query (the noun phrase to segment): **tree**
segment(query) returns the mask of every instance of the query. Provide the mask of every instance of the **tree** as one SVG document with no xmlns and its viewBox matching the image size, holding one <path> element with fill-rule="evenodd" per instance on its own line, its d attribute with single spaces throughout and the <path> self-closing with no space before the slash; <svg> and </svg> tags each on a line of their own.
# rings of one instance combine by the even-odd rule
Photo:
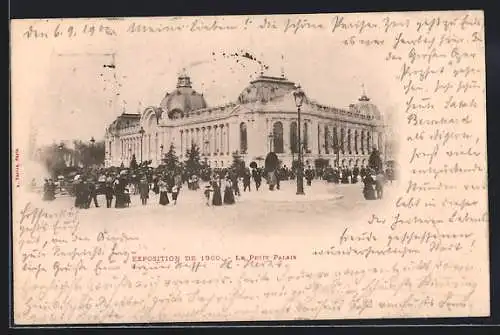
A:
<svg viewBox="0 0 500 335">
<path fill-rule="evenodd" d="M 105 158 L 105 145 L 103 141 L 95 142 L 94 145 L 90 145 L 80 140 L 74 140 L 73 143 L 74 148 L 73 151 L 74 160 L 76 165 L 87 167 L 93 165 L 103 165 Z"/>
<path fill-rule="evenodd" d="M 169 149 L 162 161 L 165 165 L 166 169 L 173 172 L 177 170 L 179 167 L 179 160 L 176 154 L 174 145 L 172 144 L 171 144 Z"/>
<path fill-rule="evenodd" d="M 200 156 L 200 151 L 199 147 L 195 144 L 192 144 L 190 149 L 186 151 L 186 159 L 185 163 L 186 167 L 186 171 L 189 175 L 193 175 L 194 174 L 199 175 L 201 169 Z"/>
<path fill-rule="evenodd" d="M 130 169 L 134 170 L 137 169 L 138 166 L 135 155 L 134 153 L 132 156 L 132 158 L 129 165 Z"/>
<path fill-rule="evenodd" d="M 373 148 L 373 150 L 371 154 L 370 155 L 368 162 L 368 167 L 375 170 L 376 173 L 381 173 L 383 170 L 383 165 L 382 160 L 380 156 L 380 152 L 375 148 Z"/>
<path fill-rule="evenodd" d="M 51 176 L 56 177 L 64 172 L 64 171 L 67 166 L 65 161 L 64 156 L 68 151 L 68 149 L 62 145 L 59 146 L 55 144 L 44 148 L 43 151 L 43 156 L 44 164 L 48 171 Z"/>
<path fill-rule="evenodd" d="M 241 176 L 244 174 L 245 170 L 245 163 L 238 151 L 236 151 L 232 153 L 233 160 L 231 168 L 240 176 Z"/>
</svg>

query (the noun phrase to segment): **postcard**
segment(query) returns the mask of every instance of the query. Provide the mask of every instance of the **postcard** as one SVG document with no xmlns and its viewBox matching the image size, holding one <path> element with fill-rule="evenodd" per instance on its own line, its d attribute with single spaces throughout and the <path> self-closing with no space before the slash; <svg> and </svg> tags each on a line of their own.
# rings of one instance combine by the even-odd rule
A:
<svg viewBox="0 0 500 335">
<path fill-rule="evenodd" d="M 12 179 L 12 240 L 14 319 L 16 325 L 93 324 L 169 322 L 320 320 L 490 316 L 484 18 L 481 11 L 410 12 L 131 18 L 27 19 L 11 21 Z"/>
</svg>

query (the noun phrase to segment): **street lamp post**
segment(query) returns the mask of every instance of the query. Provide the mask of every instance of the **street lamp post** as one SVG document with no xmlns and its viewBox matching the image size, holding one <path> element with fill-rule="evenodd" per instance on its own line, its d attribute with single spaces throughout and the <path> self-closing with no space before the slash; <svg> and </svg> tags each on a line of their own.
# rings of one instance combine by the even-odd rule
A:
<svg viewBox="0 0 500 335">
<path fill-rule="evenodd" d="M 141 125 L 141 127 L 139 131 L 139 132 L 141 136 L 140 149 L 140 158 L 142 164 L 143 161 L 143 138 L 145 131 Z"/>
<path fill-rule="evenodd" d="M 95 150 L 94 151 L 95 140 L 93 136 L 92 136 L 90 140 L 90 151 L 91 165 L 93 166 L 95 162 L 95 154 L 94 156 Z"/>
<path fill-rule="evenodd" d="M 59 158 L 58 156 L 59 162 L 58 166 L 60 167 L 64 166 L 64 151 L 63 153 L 64 144 L 65 143 L 61 142 L 58 147 L 59 153 Z M 62 172 L 58 170 L 58 171 L 55 172 L 59 174 Z"/>
<path fill-rule="evenodd" d="M 305 95 L 299 84 L 294 93 L 295 102 L 297 107 L 298 117 L 298 159 L 299 163 L 297 175 L 297 188 L 296 195 L 304 195 L 303 174 L 303 161 L 302 152 L 301 129 L 301 107 L 303 103 Z"/>
<path fill-rule="evenodd" d="M 162 143 L 160 146 L 160 164 L 164 163 L 163 162 L 163 153 L 164 147 Z"/>
</svg>

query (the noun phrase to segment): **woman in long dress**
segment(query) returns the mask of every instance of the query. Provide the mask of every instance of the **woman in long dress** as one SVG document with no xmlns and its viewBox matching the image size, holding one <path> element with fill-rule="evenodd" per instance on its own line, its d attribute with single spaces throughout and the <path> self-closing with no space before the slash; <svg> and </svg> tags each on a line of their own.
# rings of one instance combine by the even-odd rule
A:
<svg viewBox="0 0 500 335">
<path fill-rule="evenodd" d="M 366 176 L 363 181 L 364 183 L 363 194 L 366 200 L 375 200 L 376 198 L 375 186 L 376 182 L 376 176 L 374 175 L 374 171 L 370 171 Z"/>
<path fill-rule="evenodd" d="M 160 180 L 158 184 L 159 186 L 160 195 L 159 202 L 160 205 L 167 205 L 169 204 L 168 193 L 167 194 L 168 190 L 167 184 L 164 180 Z"/>
<path fill-rule="evenodd" d="M 212 200 L 212 205 L 215 206 L 221 206 L 222 204 L 222 198 L 220 185 L 218 180 L 214 178 L 212 182 L 213 195 Z"/>
<path fill-rule="evenodd" d="M 153 191 L 157 196 L 159 193 L 158 179 L 158 177 L 157 179 L 156 175 L 153 181 Z"/>
<path fill-rule="evenodd" d="M 228 204 L 230 205 L 235 203 L 235 199 L 233 191 L 233 185 L 229 176 L 226 179 L 224 193 L 224 204 Z"/>
</svg>

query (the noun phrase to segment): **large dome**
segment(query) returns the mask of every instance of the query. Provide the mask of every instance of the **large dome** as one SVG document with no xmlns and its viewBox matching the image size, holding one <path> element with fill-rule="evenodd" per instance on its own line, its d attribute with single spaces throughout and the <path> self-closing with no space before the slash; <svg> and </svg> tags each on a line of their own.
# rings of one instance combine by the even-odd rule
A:
<svg viewBox="0 0 500 335">
<path fill-rule="evenodd" d="M 369 116 L 376 120 L 381 120 L 382 116 L 377 106 L 371 102 L 369 98 L 364 94 L 358 99 L 358 103 L 354 105 L 354 107 L 358 113 L 360 113 L 366 116 Z"/>
<path fill-rule="evenodd" d="M 189 76 L 185 75 L 181 75 L 178 79 L 177 87 L 175 91 L 166 94 L 160 104 L 161 109 L 166 112 L 169 118 L 172 119 L 181 118 L 195 110 L 206 108 L 207 105 L 203 95 L 197 92 L 192 88 Z"/>
</svg>

